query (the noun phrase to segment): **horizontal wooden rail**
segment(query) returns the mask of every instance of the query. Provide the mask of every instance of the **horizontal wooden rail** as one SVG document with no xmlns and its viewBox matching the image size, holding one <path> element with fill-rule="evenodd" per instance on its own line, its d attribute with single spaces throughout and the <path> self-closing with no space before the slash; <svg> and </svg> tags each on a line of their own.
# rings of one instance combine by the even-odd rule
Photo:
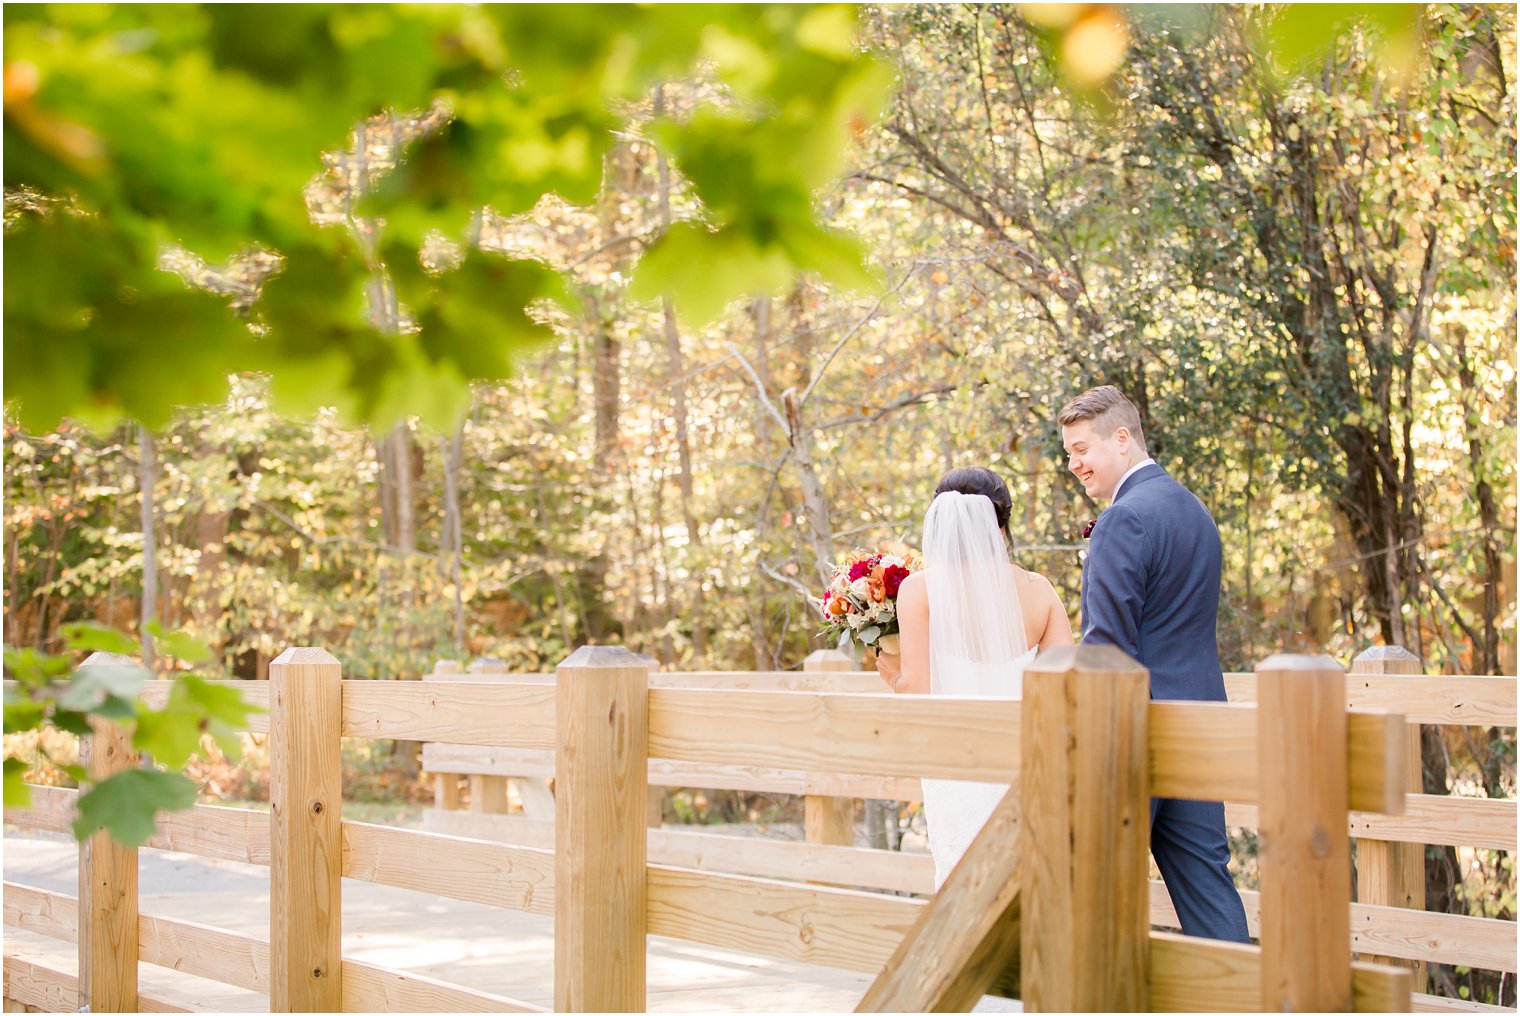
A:
<svg viewBox="0 0 1520 1016">
<path fill-rule="evenodd" d="M 1502 1013 L 1515 1014 L 1515 1007 L 1493 1005 L 1433 995 L 1416 993 L 1411 998 L 1411 1012 L 1419 1012 Z"/>
<path fill-rule="evenodd" d="M 1360 812 L 1351 814 L 1350 835 L 1367 839 L 1513 850 L 1517 816 L 1513 801 L 1410 794 L 1405 815 L 1391 816 Z M 147 844 L 151 847 L 263 865 L 269 864 L 268 813 L 249 809 L 199 805 L 191 811 L 160 814 L 158 831 Z M 19 827 L 69 833 L 77 790 L 33 786 L 33 808 L 8 812 L 5 820 Z M 1228 803 L 1225 818 L 1230 825 L 1254 829 L 1257 823 L 1255 805 Z M 435 830 L 448 835 L 469 836 L 472 822 L 501 817 L 473 813 L 461 816 L 455 824 Z M 426 822 L 438 821 L 439 809 L 424 812 Z"/>
<path fill-rule="evenodd" d="M 689 787 L 706 789 L 890 800 L 920 800 L 922 786 L 917 778 L 798 771 L 752 766 L 726 766 L 651 758 L 648 768 L 649 783 L 658 787 Z M 423 745 L 422 765 L 427 772 L 437 774 L 505 776 L 542 779 L 554 777 L 554 752 L 542 749 L 517 749 L 475 745 L 431 743 Z"/>
<path fill-rule="evenodd" d="M 648 859 L 653 864 L 760 877 L 810 882 L 894 892 L 926 894 L 933 892 L 933 863 L 929 855 L 657 828 L 648 829 Z M 424 831 L 443 835 L 492 840 L 518 846 L 553 850 L 554 823 L 515 815 L 487 814 L 430 809 L 424 812 Z"/>
<path fill-rule="evenodd" d="M 1421 844 L 1458 846 L 1499 850 L 1515 850 L 1517 835 L 1516 803 L 1509 799 L 1470 798 L 1439 795 L 1411 794 L 1406 797 L 1404 813 L 1399 815 L 1353 812 L 1350 817 L 1349 834 L 1360 839 Z M 1227 825 L 1257 829 L 1257 811 L 1253 804 L 1226 804 Z"/>
<path fill-rule="evenodd" d="M 217 687 L 236 690 L 248 704 L 259 707 L 263 711 L 250 716 L 247 731 L 254 733 L 267 733 L 269 728 L 268 710 L 270 698 L 269 684 L 265 681 L 223 680 L 212 680 L 207 683 Z M 145 681 L 138 696 L 141 701 L 155 708 L 161 708 L 166 704 L 174 683 L 171 679 Z M 7 691 L 19 690 L 19 683 L 7 679 L 3 684 Z"/>
<path fill-rule="evenodd" d="M 1260 1012 L 1261 948 L 1152 931 L 1150 938 L 1150 994 L 1151 1012 Z M 1352 963 L 1353 1012 L 1404 1012 L 1404 1000 L 1409 997 L 1410 972 L 1403 969 L 1364 963 Z"/>
<path fill-rule="evenodd" d="M 343 680 L 341 726 L 342 736 L 493 745 L 528 748 L 553 748 L 555 744 L 555 690 L 552 686 L 508 685 L 477 682 L 411 682 Z"/>
<path fill-rule="evenodd" d="M 20 883 L 5 881 L 3 885 L 3 926 L 24 930 L 62 941 L 75 942 L 78 936 L 78 903 L 76 897 L 40 889 Z"/>
<path fill-rule="evenodd" d="M 394 970 L 363 962 L 345 959 L 342 963 L 342 1011 L 356 1013 L 389 1012 L 514 1012 L 541 1013 L 549 1010 L 513 999 L 457 985 L 414 973 Z"/>
<path fill-rule="evenodd" d="M 208 682 L 212 685 L 237 691 L 245 702 L 263 711 L 249 715 L 248 733 L 269 733 L 270 684 L 266 681 L 217 680 Z M 166 704 L 174 682 L 170 680 L 155 680 L 144 683 L 139 699 L 153 708 L 163 708 Z"/>
<path fill-rule="evenodd" d="M 1408 722 L 1444 725 L 1474 725 L 1516 727 L 1517 723 L 1517 679 L 1513 676 L 1419 676 L 1348 673 L 1346 678 L 1347 706 L 1354 708 L 1379 709 L 1403 714 Z M 1256 700 L 1256 675 L 1251 673 L 1231 673 L 1224 676 L 1230 702 L 1251 703 Z"/>
<path fill-rule="evenodd" d="M 63 969 L 53 957 L 32 956 L 7 952 L 3 961 L 5 998 L 43 1012 L 76 1012 L 80 1008 L 77 968 Z M 138 993 L 138 1011 L 161 1013 L 212 1012 L 220 1011 L 213 1006 L 200 1004 L 160 990 L 154 994 Z"/>
<path fill-rule="evenodd" d="M 267 941 L 192 922 L 139 915 L 139 960 L 264 994 L 269 992 L 269 950 Z M 4 925 L 32 931 L 64 942 L 78 941 L 78 903 L 75 897 L 6 881 L 4 888 Z"/>
<path fill-rule="evenodd" d="M 838 672 L 750 671 L 702 671 L 668 672 L 654 671 L 649 674 L 649 687 L 661 688 L 867 693 L 880 693 L 888 689 L 880 676 L 874 671 Z M 425 682 L 469 682 L 540 685 L 553 685 L 557 676 L 552 673 L 502 673 L 457 671 L 428 673 L 421 678 Z"/>
<path fill-rule="evenodd" d="M 266 866 L 270 863 L 269 815 L 268 811 L 207 805 L 197 805 L 185 811 L 159 813 L 157 817 L 157 830 L 147 843 L 149 847 Z M 4 821 L 22 828 L 69 833 L 79 792 L 74 789 L 32 785 L 33 808 L 6 812 Z"/>
<path fill-rule="evenodd" d="M 1347 706 L 1354 708 L 1377 709 L 1404 714 L 1408 722 L 1453 725 L 1517 726 L 1517 679 L 1512 676 L 1420 676 L 1347 674 Z M 665 690 L 741 690 L 863 694 L 883 692 L 882 682 L 874 672 L 652 672 L 650 687 Z M 403 689 L 401 701 L 391 701 L 378 691 L 381 717 L 368 720 L 377 726 L 402 728 L 423 719 L 427 710 L 417 708 L 417 688 L 435 683 L 527 688 L 553 686 L 553 674 L 454 674 L 430 674 L 422 681 L 345 680 L 345 696 L 350 685 L 361 687 L 353 706 L 368 712 L 374 710 L 378 701 L 364 692 L 373 689 Z M 1230 702 L 1246 704 L 1256 701 L 1254 673 L 1229 673 L 1224 677 Z M 212 683 L 236 689 L 251 704 L 268 709 L 270 689 L 265 681 L 225 680 Z M 151 681 L 144 685 L 141 699 L 158 707 L 167 702 L 171 681 Z M 502 743 L 461 737 L 414 737 L 404 734 L 354 732 L 351 736 L 399 737 L 418 740 L 449 740 L 468 743 Z M 249 728 L 253 732 L 268 732 L 268 714 L 255 714 Z M 345 716 L 345 725 L 363 726 L 367 718 Z M 478 722 L 466 722 L 466 729 L 478 729 Z M 541 717 L 527 720 L 532 726 L 542 722 Z M 424 722 L 448 722 L 435 716 Z M 527 703 L 542 702 L 528 694 Z M 14 681 L 5 681 L 6 688 L 16 687 Z M 418 710 L 409 718 L 409 708 Z M 514 724 L 526 721 L 515 717 Z"/>
<path fill-rule="evenodd" d="M 268 866 L 271 855 L 271 837 L 268 811 L 198 804 L 191 810 L 161 814 L 157 831 L 147 844 L 151 847 Z"/>
<path fill-rule="evenodd" d="M 877 971 L 886 963 L 924 905 L 922 901 L 870 893 L 653 865 L 649 869 L 648 932 L 653 934 L 776 958 L 863 972 Z"/>
<path fill-rule="evenodd" d="M 139 919 L 140 957 L 141 961 L 264 994 L 269 992 L 270 951 L 268 941 L 188 921 L 141 915 Z M 353 960 L 343 960 L 343 1012 L 543 1012 L 539 1007 L 420 975 Z M 77 898 L 8 882 L 4 886 L 5 925 L 31 931 L 63 941 L 78 941 L 78 907 Z"/>
<path fill-rule="evenodd" d="M 1517 678 L 1509 676 L 1434 675 L 1422 676 L 1347 674 L 1347 705 L 1353 708 L 1380 709 L 1404 714 L 1409 722 L 1457 725 L 1517 726 Z M 655 672 L 650 673 L 650 688 L 683 689 L 778 690 L 806 692 L 879 693 L 884 689 L 880 678 L 874 671 L 806 672 L 707 671 L 691 672 Z M 554 674 L 519 673 L 494 675 L 460 672 L 425 675 L 423 681 L 474 682 L 490 680 L 505 683 L 553 684 Z M 1224 676 L 1230 702 L 1248 703 L 1255 702 L 1255 673 L 1229 673 Z"/>
<path fill-rule="evenodd" d="M 975 700 L 881 694 L 652 689 L 649 694 L 649 755 L 656 758 L 697 763 L 900 776 L 1010 781 L 1016 772 L 1018 753 L 1019 703 L 1011 700 Z"/>
<path fill-rule="evenodd" d="M 29 784 L 32 806 L 26 809 L 5 809 L 4 822 L 21 828 L 66 833 L 70 833 L 78 791 L 74 789 Z"/>
<path fill-rule="evenodd" d="M 449 838 L 430 833 L 345 821 L 343 825 L 343 875 L 353 879 L 553 917 L 554 852 L 549 850 L 512 846 L 479 840 Z"/>
<path fill-rule="evenodd" d="M 470 901 L 540 913 L 552 912 L 553 859 L 551 851 L 345 822 L 345 876 Z M 1388 956 L 1509 971 L 1515 971 L 1514 922 L 1457 915 L 1352 904 L 1353 949 Z M 268 864 L 268 813 L 199 805 L 191 811 L 164 815 L 160 832 L 148 845 L 226 859 Z M 38 808 L 31 815 L 64 817 L 50 826 L 65 829 L 76 791 L 36 787 Z M 1177 925 L 1162 883 L 1152 883 L 1152 921 L 1158 925 Z M 1242 897 L 1254 927 L 1258 895 L 1243 890 Z M 793 951 L 770 954 L 795 959 Z M 756 880 L 759 885 L 783 885 Z M 711 919 L 722 924 L 721 913 Z"/>
<path fill-rule="evenodd" d="M 1503 971 L 1516 972 L 1516 923 L 1511 921 L 1351 903 L 1351 944 L 1354 952 Z M 1151 923 L 1168 928 L 1178 928 L 1177 917 L 1161 880 L 1150 882 Z M 1256 891 L 1239 890 L 1252 936 L 1258 934 L 1260 897 Z"/>
<path fill-rule="evenodd" d="M 657 864 L 650 870 L 650 932 L 775 957 L 866 971 L 880 967 L 917 914 L 918 901 L 741 876 L 725 876 Z M 470 901 L 542 913 L 552 912 L 553 855 L 550 851 L 345 822 L 345 876 Z M 1396 957 L 1512 971 L 1515 967 L 1513 922 L 1353 904 L 1353 949 Z M 199 806 L 188 812 L 165 815 L 167 828 L 151 843 L 229 859 L 267 863 L 268 813 Z M 38 815 L 67 816 L 75 791 L 40 787 Z M 1152 921 L 1176 925 L 1163 885 L 1152 883 Z M 144 942 L 164 942 L 161 923 L 146 925 Z M 1241 893 L 1253 926 L 1259 902 L 1255 892 Z M 8 914 L 14 897 L 7 889 Z"/>
<path fill-rule="evenodd" d="M 734 766 L 757 766 L 1011 783 L 1016 775 L 1021 703 L 1014 700 L 848 694 L 743 692 L 651 689 L 649 748 L 651 758 Z M 1245 705 L 1161 701 L 1150 703 L 1151 792 L 1157 796 L 1255 802 L 1258 782 L 1254 708 Z M 1352 805 L 1361 811 L 1399 807 L 1403 788 L 1387 761 L 1407 743 L 1405 725 L 1387 714 L 1353 713 L 1347 722 Z"/>
</svg>

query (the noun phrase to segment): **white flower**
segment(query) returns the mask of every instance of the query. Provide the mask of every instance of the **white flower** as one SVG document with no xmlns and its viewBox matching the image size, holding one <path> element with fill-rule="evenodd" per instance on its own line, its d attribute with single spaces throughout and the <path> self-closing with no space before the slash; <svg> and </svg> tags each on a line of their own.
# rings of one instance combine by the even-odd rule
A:
<svg viewBox="0 0 1520 1016">
<path fill-rule="evenodd" d="M 868 579 L 864 576 L 855 580 L 849 586 L 849 591 L 857 598 L 863 602 L 869 602 L 869 597 L 870 585 Z"/>
<path fill-rule="evenodd" d="M 884 567 L 896 565 L 897 566 L 906 566 L 906 561 L 902 557 L 893 555 L 884 555 L 879 563 Z"/>
<path fill-rule="evenodd" d="M 851 629 L 857 631 L 866 625 L 867 621 L 864 615 L 858 612 L 855 612 L 845 615 L 846 621 Z"/>
</svg>

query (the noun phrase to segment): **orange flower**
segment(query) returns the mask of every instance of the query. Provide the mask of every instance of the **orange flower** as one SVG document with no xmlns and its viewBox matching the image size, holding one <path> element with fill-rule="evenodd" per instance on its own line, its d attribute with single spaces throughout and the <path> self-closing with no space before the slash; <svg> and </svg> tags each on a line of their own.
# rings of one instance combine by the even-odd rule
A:
<svg viewBox="0 0 1520 1016">
<path fill-rule="evenodd" d="M 847 597 L 841 596 L 835 596 L 829 601 L 828 608 L 831 613 L 836 616 L 842 616 L 851 609 L 851 605 Z"/>
</svg>

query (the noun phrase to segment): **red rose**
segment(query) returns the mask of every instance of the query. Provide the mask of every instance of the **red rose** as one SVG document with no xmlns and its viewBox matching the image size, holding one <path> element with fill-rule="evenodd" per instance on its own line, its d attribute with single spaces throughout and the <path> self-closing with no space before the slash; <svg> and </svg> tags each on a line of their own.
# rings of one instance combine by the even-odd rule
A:
<svg viewBox="0 0 1520 1016">
<path fill-rule="evenodd" d="M 910 573 L 907 568 L 897 565 L 890 565 L 884 569 L 883 579 L 886 595 L 894 600 L 897 596 L 902 582 Z"/>
<path fill-rule="evenodd" d="M 1081 533 L 1082 538 L 1090 538 L 1097 521 L 1096 519 L 1092 520 L 1089 520 L 1084 526 Z"/>
<path fill-rule="evenodd" d="M 853 582 L 869 574 L 872 566 L 870 561 L 858 561 L 851 565 L 849 573 L 849 581 Z"/>
</svg>

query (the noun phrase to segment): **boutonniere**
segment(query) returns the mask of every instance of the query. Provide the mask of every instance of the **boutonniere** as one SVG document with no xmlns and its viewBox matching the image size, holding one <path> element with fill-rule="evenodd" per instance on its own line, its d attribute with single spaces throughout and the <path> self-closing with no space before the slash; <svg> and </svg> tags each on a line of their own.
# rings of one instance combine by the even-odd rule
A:
<svg viewBox="0 0 1520 1016">
<path fill-rule="evenodd" d="M 1090 538 L 1096 524 L 1097 519 L 1090 519 L 1084 525 L 1081 532 L 1081 536 L 1085 539 Z"/>
</svg>

